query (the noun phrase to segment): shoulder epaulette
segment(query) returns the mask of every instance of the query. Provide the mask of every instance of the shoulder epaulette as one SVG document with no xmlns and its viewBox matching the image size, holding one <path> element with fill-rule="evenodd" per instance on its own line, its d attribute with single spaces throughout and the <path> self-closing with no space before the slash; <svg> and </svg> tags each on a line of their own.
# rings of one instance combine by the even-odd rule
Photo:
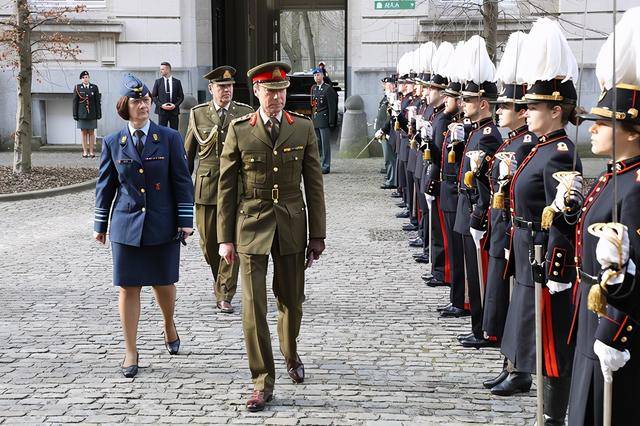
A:
<svg viewBox="0 0 640 426">
<path fill-rule="evenodd" d="M 232 120 L 230 124 L 235 124 L 235 123 L 244 121 L 248 120 L 252 117 L 254 113 L 249 113 L 242 116 L 236 118 Z"/>
<path fill-rule="evenodd" d="M 253 110 L 253 109 L 254 108 L 249 105 L 241 102 L 235 101 L 234 102 L 237 106 L 241 106 L 249 108 Z"/>
<path fill-rule="evenodd" d="M 292 111 L 285 111 L 292 115 L 299 117 L 304 118 L 308 120 L 312 120 L 311 119 L 310 117 L 300 113 Z"/>
<path fill-rule="evenodd" d="M 202 103 L 197 105 L 193 107 L 192 106 L 192 110 L 194 110 L 200 108 L 209 106 L 209 102 L 204 102 L 206 103 Z"/>
</svg>

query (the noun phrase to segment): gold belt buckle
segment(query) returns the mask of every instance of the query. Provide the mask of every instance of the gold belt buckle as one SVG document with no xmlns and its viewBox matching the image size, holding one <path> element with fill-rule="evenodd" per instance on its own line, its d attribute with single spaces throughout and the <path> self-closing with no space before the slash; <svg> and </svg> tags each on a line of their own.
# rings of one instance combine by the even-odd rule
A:
<svg viewBox="0 0 640 426">
<path fill-rule="evenodd" d="M 274 203 L 278 203 L 279 193 L 279 189 L 277 188 L 273 188 L 272 191 L 272 199 Z"/>
</svg>

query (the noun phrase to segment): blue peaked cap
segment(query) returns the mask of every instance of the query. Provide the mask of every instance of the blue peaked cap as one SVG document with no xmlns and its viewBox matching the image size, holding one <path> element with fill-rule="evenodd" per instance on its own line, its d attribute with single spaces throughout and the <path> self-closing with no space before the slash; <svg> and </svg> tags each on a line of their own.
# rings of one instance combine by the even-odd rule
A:
<svg viewBox="0 0 640 426">
<path fill-rule="evenodd" d="M 131 98 L 140 98 L 150 94 L 150 91 L 146 85 L 139 79 L 131 73 L 128 73 L 123 76 L 122 81 L 123 87 L 121 91 L 121 96 L 127 96 Z"/>
<path fill-rule="evenodd" d="M 312 73 L 315 74 L 319 74 L 317 73 L 324 74 L 323 70 L 319 67 L 316 67 L 312 69 Z"/>
</svg>

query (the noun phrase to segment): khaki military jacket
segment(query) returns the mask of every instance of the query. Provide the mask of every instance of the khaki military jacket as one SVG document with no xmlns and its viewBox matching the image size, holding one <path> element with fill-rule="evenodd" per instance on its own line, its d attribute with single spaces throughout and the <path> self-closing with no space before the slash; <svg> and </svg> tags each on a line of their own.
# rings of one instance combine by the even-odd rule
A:
<svg viewBox="0 0 640 426">
<path fill-rule="evenodd" d="M 185 139 L 185 147 L 190 172 L 193 173 L 196 156 L 199 160 L 195 178 L 195 204 L 213 205 L 217 204 L 217 192 L 219 173 L 219 160 L 228 130 L 229 124 L 235 119 L 254 111 L 249 105 L 231 101 L 224 123 L 220 123 L 220 118 L 212 101 L 192 107 L 187 133 Z"/>
<path fill-rule="evenodd" d="M 304 116 L 284 111 L 278 138 L 273 144 L 266 130 L 260 114 L 256 112 L 236 120 L 231 124 L 220 160 L 220 174 L 218 198 L 217 234 L 219 242 L 234 242 L 239 253 L 267 255 L 271 252 L 274 237 L 277 231 L 280 255 L 304 252 L 308 238 L 326 238 L 326 218 L 323 185 L 318 149 L 312 122 Z M 240 172 L 244 189 L 238 205 L 236 199 L 239 188 L 236 176 Z M 304 197 L 300 186 L 304 180 Z"/>
</svg>

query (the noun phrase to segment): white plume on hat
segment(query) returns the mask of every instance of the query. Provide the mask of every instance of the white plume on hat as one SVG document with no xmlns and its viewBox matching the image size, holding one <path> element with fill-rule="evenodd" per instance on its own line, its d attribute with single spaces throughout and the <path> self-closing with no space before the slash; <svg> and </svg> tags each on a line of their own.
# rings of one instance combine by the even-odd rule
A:
<svg viewBox="0 0 640 426">
<path fill-rule="evenodd" d="M 532 27 L 524 44 L 525 55 L 522 62 L 517 66 L 523 70 L 522 77 L 526 83 L 532 84 L 539 80 L 548 81 L 559 77 L 563 77 L 563 82 L 569 80 L 578 81 L 578 68 L 577 61 L 558 23 L 548 18 L 539 18 Z"/>
<path fill-rule="evenodd" d="M 466 42 L 460 40 L 456 45 L 453 53 L 451 54 L 447 63 L 444 76 L 448 78 L 450 82 L 456 82 L 463 83 L 466 77 L 465 69 L 464 65 L 468 59 L 466 48 Z"/>
<path fill-rule="evenodd" d="M 411 54 L 409 64 L 410 68 L 410 72 L 413 72 L 418 73 L 420 68 L 421 61 L 419 48 L 416 48 Z"/>
<path fill-rule="evenodd" d="M 447 66 L 450 58 L 454 52 L 454 46 L 449 42 L 443 41 L 438 47 L 433 59 L 432 63 L 432 67 L 433 73 L 443 76 L 445 75 Z"/>
<path fill-rule="evenodd" d="M 634 7 L 626 11 L 615 27 L 615 84 L 623 83 L 635 85 L 640 85 L 640 50 L 636 47 L 640 38 L 640 7 Z M 613 81 L 613 33 L 607 39 L 598 54 L 596 68 L 596 76 L 602 88 L 609 90 L 614 86 Z"/>
<path fill-rule="evenodd" d="M 519 69 L 522 65 L 523 57 L 523 47 L 527 36 L 524 32 L 518 31 L 511 34 L 508 39 L 506 46 L 499 65 L 496 72 L 496 78 L 504 84 L 511 84 L 515 83 L 520 84 L 524 83 L 521 70 Z"/>
<path fill-rule="evenodd" d="M 432 61 L 434 56 L 436 52 L 436 47 L 434 43 L 430 41 L 420 45 L 418 51 L 419 59 L 419 63 L 418 72 L 423 73 L 431 72 L 432 68 Z"/>
<path fill-rule="evenodd" d="M 472 81 L 477 84 L 481 84 L 484 82 L 495 82 L 495 66 L 489 57 L 484 39 L 478 35 L 474 35 L 467 41 L 466 46 L 467 55 L 465 79 L 468 81 Z"/>
<path fill-rule="evenodd" d="M 403 54 L 398 61 L 397 68 L 398 74 L 401 76 L 410 72 L 410 64 L 412 52 L 411 51 Z"/>
</svg>

